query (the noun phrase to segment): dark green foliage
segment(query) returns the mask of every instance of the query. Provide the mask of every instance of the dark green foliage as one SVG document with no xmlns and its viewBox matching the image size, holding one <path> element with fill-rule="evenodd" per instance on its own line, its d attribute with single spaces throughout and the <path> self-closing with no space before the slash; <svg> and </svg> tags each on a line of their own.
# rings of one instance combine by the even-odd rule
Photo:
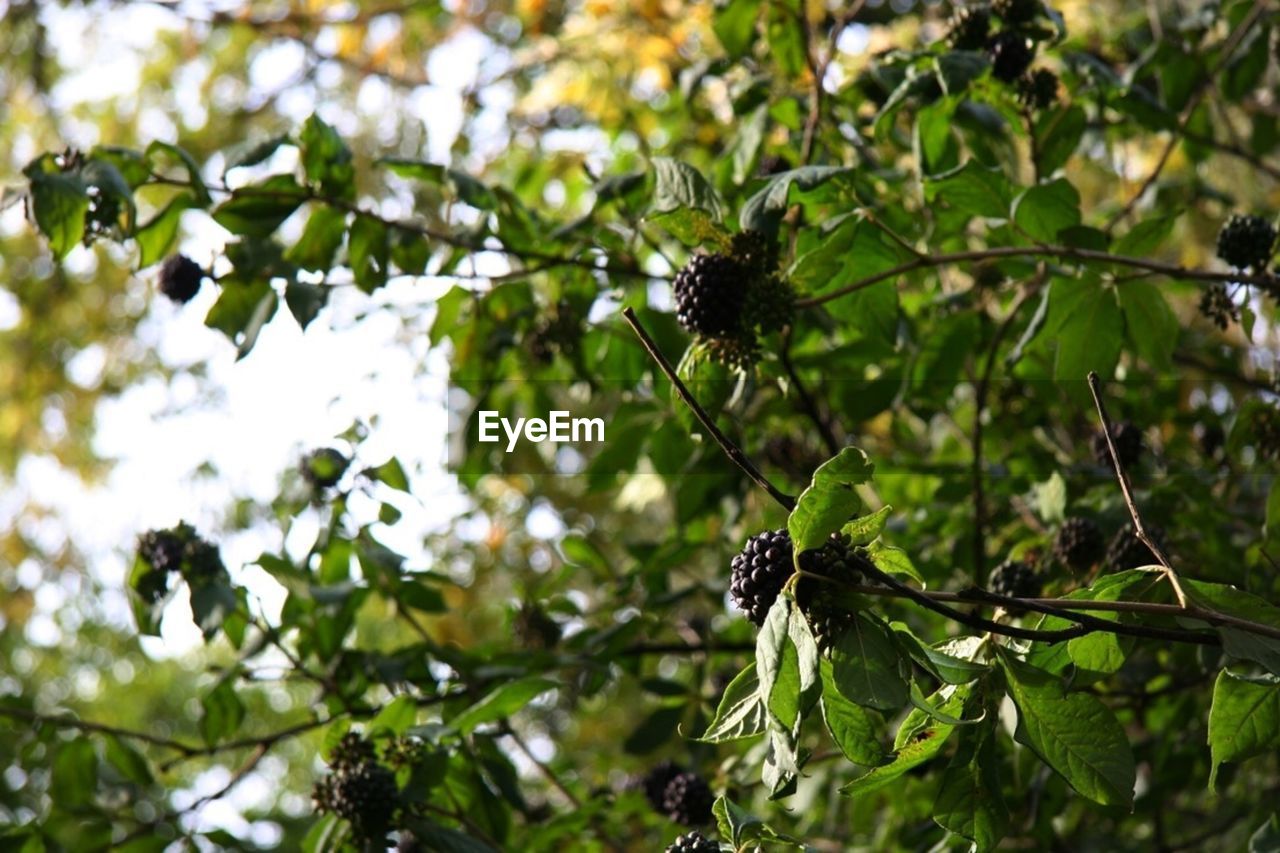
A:
<svg viewBox="0 0 1280 853">
<path fill-rule="evenodd" d="M 1241 269 L 1251 268 L 1256 272 L 1264 270 L 1272 254 L 1277 234 L 1276 230 L 1270 221 L 1260 216 L 1236 214 L 1232 216 L 1222 227 L 1217 239 L 1217 256 L 1229 265 Z"/>
<path fill-rule="evenodd" d="M 666 849 L 666 853 L 718 853 L 721 847 L 715 842 L 708 839 L 700 832 L 694 830 L 677 837 Z"/>
<path fill-rule="evenodd" d="M 1039 596 L 1042 586 L 1042 578 L 1034 566 L 1020 559 L 1010 559 L 996 566 L 990 573 L 987 585 L 988 591 L 1000 595 L 1018 598 L 1034 598 Z"/>
<path fill-rule="evenodd" d="M 687 771 L 677 774 L 669 781 L 663 791 L 662 806 L 663 813 L 674 822 L 687 826 L 703 825 L 711 821 L 715 797 L 706 781 L 695 772 Z"/>
<path fill-rule="evenodd" d="M 1257 452 L 1260 457 L 1267 460 L 1273 460 L 1280 459 L 1280 409 L 1272 405 L 1266 405 L 1254 410 L 1251 421 L 1251 426 L 1253 433 Z"/>
<path fill-rule="evenodd" d="M 535 603 L 525 602 L 517 611 L 513 620 L 513 631 L 518 642 L 526 649 L 532 651 L 547 650 L 555 647 L 561 639 L 561 626 Z"/>
<path fill-rule="evenodd" d="M 1127 470 L 1138 464 L 1143 454 L 1144 446 L 1142 431 L 1133 423 L 1126 421 L 1112 423 L 1111 437 L 1121 465 Z M 1099 429 L 1091 437 L 1090 444 L 1093 457 L 1098 465 L 1113 468 L 1113 462 L 1106 435 Z"/>
<path fill-rule="evenodd" d="M 729 337 L 742 329 L 742 312 L 746 301 L 750 274 L 742 265 L 729 256 L 720 254 L 695 254 L 677 275 L 674 285 L 677 316 L 681 324 L 690 332 L 708 337 Z"/>
<path fill-rule="evenodd" d="M 1008 83 L 1016 82 L 1029 68 L 1035 57 L 1035 48 L 1025 34 L 1011 30 L 1005 30 L 996 34 L 988 43 L 988 51 L 992 64 L 992 74 L 998 79 Z"/>
<path fill-rule="evenodd" d="M 1064 565 L 1076 571 L 1085 571 L 1095 564 L 1104 556 L 1106 544 L 1102 530 L 1092 519 L 1077 516 L 1068 518 L 1061 524 L 1055 536 L 1053 548 L 1055 558 Z"/>
<path fill-rule="evenodd" d="M 955 10 L 950 20 L 947 36 L 947 42 L 953 49 L 975 51 L 983 49 L 987 43 L 990 26 L 990 14 L 985 6 L 961 6 Z"/>
<path fill-rule="evenodd" d="M 734 603 L 756 627 L 762 625 L 769 610 L 794 570 L 791 539 L 786 529 L 761 532 L 751 537 L 731 563 L 730 591 Z"/>
<path fill-rule="evenodd" d="M 336 485 L 350 464 L 350 460 L 338 450 L 326 447 L 314 450 L 304 457 L 299 466 L 302 477 L 316 490 L 324 490 Z"/>
<path fill-rule="evenodd" d="M 184 304 L 192 299 L 200 289 L 205 272 L 199 265 L 185 255 L 178 254 L 168 257 L 161 267 L 158 283 L 160 292 L 176 303 Z"/>
</svg>

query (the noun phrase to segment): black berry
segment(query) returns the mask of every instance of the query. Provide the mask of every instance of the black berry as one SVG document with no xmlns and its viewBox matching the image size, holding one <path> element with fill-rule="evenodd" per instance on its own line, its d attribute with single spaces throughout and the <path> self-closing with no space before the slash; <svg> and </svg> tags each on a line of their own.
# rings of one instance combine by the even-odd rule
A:
<svg viewBox="0 0 1280 853">
<path fill-rule="evenodd" d="M 1028 23 L 1040 14 L 1042 7 L 1040 0 L 993 0 L 992 11 L 1006 23 L 1014 25 Z"/>
<path fill-rule="evenodd" d="M 776 154 L 765 154 L 760 161 L 757 170 L 757 174 L 762 177 L 770 176 L 791 170 L 792 165 L 786 157 Z"/>
<path fill-rule="evenodd" d="M 335 486 L 349 465 L 351 461 L 335 448 L 320 448 L 306 455 L 300 463 L 300 474 L 314 489 L 321 490 Z"/>
<path fill-rule="evenodd" d="M 177 303 L 185 303 L 190 301 L 200 289 L 205 273 L 201 267 L 185 255 L 171 255 L 161 266 L 159 281 L 159 290 L 167 297 Z"/>
<path fill-rule="evenodd" d="M 1128 470 L 1140 461 L 1144 446 L 1141 430 L 1129 421 L 1113 423 L 1111 433 L 1112 441 L 1115 445 L 1117 455 L 1122 466 Z M 1105 435 L 1100 429 L 1091 436 L 1091 449 L 1096 463 L 1109 468 L 1113 467 L 1110 451 Z"/>
<path fill-rule="evenodd" d="M 370 841 L 385 838 L 393 816 L 399 805 L 399 790 L 392 772 L 374 761 L 367 761 L 342 765 L 317 783 L 312 794 L 318 810 L 335 814 L 351 823 L 357 835 Z"/>
<path fill-rule="evenodd" d="M 667 785 L 663 794 L 663 813 L 673 821 L 688 826 L 702 825 L 710 822 L 715 797 L 706 781 L 694 772 L 686 771 L 673 777 Z"/>
<path fill-rule="evenodd" d="M 720 847 L 718 843 L 708 839 L 699 832 L 695 830 L 679 836 L 666 849 L 665 853 L 719 853 Z"/>
<path fill-rule="evenodd" d="M 552 648 L 560 641 L 562 633 L 560 625 L 535 603 L 524 603 L 513 619 L 513 632 L 520 645 L 529 651 L 544 651 Z"/>
<path fill-rule="evenodd" d="M 1116 534 L 1108 545 L 1105 562 L 1108 571 L 1115 572 L 1151 565 L 1156 565 L 1160 562 L 1147 546 L 1137 537 L 1135 529 L 1131 523 L 1127 523 Z M 1147 532 L 1149 537 L 1163 548 L 1164 532 L 1160 527 L 1147 526 Z"/>
<path fill-rule="evenodd" d="M 184 524 L 172 529 L 147 531 L 139 537 L 137 549 L 138 555 L 156 571 L 164 573 L 180 571 L 184 551 L 190 537 L 185 535 Z"/>
<path fill-rule="evenodd" d="M 740 263 L 729 256 L 720 254 L 697 254 L 692 257 L 675 279 L 674 290 L 678 321 L 689 331 L 707 337 L 731 336 L 741 330 L 742 312 L 746 299 L 749 274 Z"/>
<path fill-rule="evenodd" d="M 796 588 L 797 604 L 804 615 L 819 651 L 824 655 L 828 654 L 843 631 L 849 628 L 856 616 L 832 600 L 832 585 L 815 579 L 802 578 Z M 836 533 L 823 548 L 803 552 L 800 556 L 800 565 L 806 573 L 829 578 L 844 586 L 868 582 L 862 569 L 871 565 L 862 550 L 851 546 L 847 537 Z"/>
<path fill-rule="evenodd" d="M 1058 561 L 1074 570 L 1081 571 L 1086 570 L 1098 562 L 1104 556 L 1106 545 L 1102 531 L 1093 520 L 1083 517 L 1072 517 L 1065 520 L 1056 533 L 1053 547 L 1054 555 Z"/>
<path fill-rule="evenodd" d="M 1035 50 L 1025 35 L 1014 31 L 1005 30 L 1000 32 L 989 41 L 988 51 L 992 64 L 992 72 L 995 77 L 1005 82 L 1012 83 L 1024 74 L 1034 60 Z"/>
<path fill-rule="evenodd" d="M 1042 583 L 1040 575 L 1033 566 L 1022 560 L 1009 559 L 992 569 L 988 581 L 988 590 L 998 595 L 1019 598 L 1038 598 Z"/>
<path fill-rule="evenodd" d="M 639 786 L 651 806 L 657 811 L 662 812 L 664 808 L 664 799 L 667 786 L 674 778 L 684 772 L 684 768 L 669 760 L 664 760 L 651 768 L 639 781 Z"/>
<path fill-rule="evenodd" d="M 990 26 L 990 14 L 984 6 L 963 6 L 955 10 L 949 22 L 947 41 L 951 48 L 958 50 L 981 50 L 987 43 Z"/>
<path fill-rule="evenodd" d="M 1217 256 L 1231 266 L 1241 269 L 1251 267 L 1256 271 L 1264 271 L 1273 249 L 1277 235 L 1275 227 L 1267 220 L 1262 217 L 1250 215 L 1233 215 L 1220 230 L 1217 242 Z"/>
<path fill-rule="evenodd" d="M 1059 81 L 1057 75 L 1046 69 L 1038 69 L 1021 77 L 1018 82 L 1018 99 L 1027 106 L 1039 110 L 1047 109 L 1055 103 L 1058 97 Z"/>
<path fill-rule="evenodd" d="M 740 553 L 732 559 L 730 592 L 734 603 L 756 627 L 762 625 L 770 609 L 786 582 L 793 573 L 793 551 L 790 537 L 786 528 L 773 531 L 765 531 L 750 538 Z"/>
</svg>

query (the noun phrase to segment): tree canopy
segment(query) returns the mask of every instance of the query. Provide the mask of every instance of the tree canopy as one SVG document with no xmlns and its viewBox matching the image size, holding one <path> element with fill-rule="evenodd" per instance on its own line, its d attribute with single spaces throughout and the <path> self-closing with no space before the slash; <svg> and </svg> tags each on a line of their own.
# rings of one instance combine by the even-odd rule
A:
<svg viewBox="0 0 1280 853">
<path fill-rule="evenodd" d="M 1280 721 L 1280 340 L 1275 329 L 1280 158 L 1280 8 L 1267 0 L 941 3 L 801 0 L 378 2 L 25 2 L 1 3 L 0 115 L 0 476 L 6 484 L 0 570 L 0 850 L 845 850 L 1279 850 Z M 386 425 L 409 401 L 385 395 L 330 441 L 269 462 L 277 488 L 205 508 L 217 525 L 180 518 L 100 546 L 30 487 L 43 476 L 95 488 L 114 464 L 96 438 L 102 412 L 142 388 L 193 387 L 218 406 L 219 365 L 253 376 L 268 341 L 333 331 L 332 347 L 356 347 L 355 329 L 375 320 L 395 324 L 394 351 L 418 366 L 408 386 L 441 416 L 389 449 Z M 179 363 L 156 346 L 155 326 L 195 316 L 226 339 L 209 363 Z M 287 381 L 327 387 L 338 401 L 369 398 L 298 357 Z M 176 622 L 193 623 L 204 643 L 179 654 L 156 639 Z M 211 462 L 192 472 L 192 490 L 221 474 Z M 147 482 L 111 497 L 146 503 Z"/>
</svg>

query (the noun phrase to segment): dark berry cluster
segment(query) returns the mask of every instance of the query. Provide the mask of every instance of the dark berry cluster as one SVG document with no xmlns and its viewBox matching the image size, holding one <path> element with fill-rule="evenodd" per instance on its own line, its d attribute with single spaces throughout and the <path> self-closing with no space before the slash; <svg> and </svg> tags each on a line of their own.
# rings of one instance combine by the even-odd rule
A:
<svg viewBox="0 0 1280 853">
<path fill-rule="evenodd" d="M 741 552 L 732 559 L 730 591 L 733 602 L 755 626 L 763 625 L 769 610 L 794 570 L 792 543 L 787 529 L 761 532 L 749 538 Z"/>
<path fill-rule="evenodd" d="M 1136 465 L 1141 458 L 1144 446 L 1141 430 L 1131 422 L 1122 421 L 1112 424 L 1111 438 L 1121 465 L 1127 469 Z M 1113 467 L 1110 451 L 1105 433 L 1100 430 L 1091 435 L 1091 450 L 1097 464 L 1108 467 Z"/>
<path fill-rule="evenodd" d="M 707 838 L 701 833 L 695 830 L 677 837 L 666 849 L 665 853 L 719 853 L 720 848 L 719 844 Z"/>
<path fill-rule="evenodd" d="M 337 449 L 325 447 L 314 450 L 302 458 L 299 468 L 301 475 L 315 490 L 320 491 L 330 488 L 337 484 L 349 466 L 350 460 Z"/>
<path fill-rule="evenodd" d="M 1055 558 L 1061 563 L 1076 571 L 1084 571 L 1096 564 L 1104 556 L 1106 545 L 1101 528 L 1092 519 L 1077 516 L 1066 519 L 1059 528 L 1054 539 L 1053 548 Z"/>
<path fill-rule="evenodd" d="M 226 570 L 216 546 L 199 536 L 195 529 L 184 521 L 169 529 L 149 530 L 138 537 L 137 558 L 146 566 L 132 581 L 133 588 L 145 599 L 153 603 L 163 598 L 169 586 L 169 579 L 172 574 L 179 574 L 192 584 L 197 586 L 222 576 Z"/>
<path fill-rule="evenodd" d="M 190 301 L 198 292 L 206 273 L 199 265 L 185 255 L 178 254 L 168 257 L 161 266 L 158 284 L 159 290 L 172 301 L 182 304 Z"/>
<path fill-rule="evenodd" d="M 1228 264 L 1239 269 L 1251 268 L 1256 272 L 1263 272 L 1272 254 L 1277 235 L 1276 227 L 1263 217 L 1251 215 L 1232 215 L 1219 232 L 1217 243 L 1217 256 Z"/>
<path fill-rule="evenodd" d="M 769 153 L 761 157 L 757 170 L 757 175 L 763 177 L 779 174 L 788 171 L 792 169 L 792 165 L 786 157 L 778 154 Z"/>
<path fill-rule="evenodd" d="M 820 653 L 827 656 L 841 634 L 853 623 L 854 614 L 834 600 L 832 594 L 833 586 L 822 581 L 805 577 L 797 584 L 796 595 L 797 603 L 805 617 Z M 832 579 L 845 586 L 869 582 L 864 569 L 872 566 L 864 551 L 851 545 L 848 536 L 834 533 L 830 541 L 821 548 L 803 552 L 799 559 L 801 567 L 806 573 Z"/>
<path fill-rule="evenodd" d="M 1035 57 L 1035 46 L 1031 39 L 1023 32 L 1013 29 L 1006 29 L 996 34 L 988 43 L 988 52 L 992 65 L 992 74 L 998 79 L 1007 83 L 1014 83 L 1028 70 Z"/>
<path fill-rule="evenodd" d="M 996 566 L 991 572 L 988 579 L 988 590 L 998 595 L 1019 598 L 1034 598 L 1039 595 L 1042 587 L 1042 579 L 1035 567 L 1021 559 L 1009 559 Z"/>
<path fill-rule="evenodd" d="M 711 819 L 714 796 L 709 786 L 701 776 L 669 760 L 664 760 L 651 768 L 638 782 L 638 786 L 654 810 L 683 825 L 692 826 L 708 823 Z"/>
<path fill-rule="evenodd" d="M 690 332 L 707 337 L 719 337 L 732 335 L 740 331 L 743 309 L 747 295 L 748 274 L 742 265 L 730 256 L 722 254 L 695 254 L 676 276 L 674 287 L 677 316 L 680 323 Z"/>
<path fill-rule="evenodd" d="M 685 771 L 674 776 L 664 788 L 662 811 L 670 820 L 685 826 L 694 826 L 706 824 L 711 820 L 715 797 L 706 781 L 693 771 Z"/>
<path fill-rule="evenodd" d="M 1018 82 L 1018 98 L 1025 106 L 1039 110 L 1047 109 L 1055 103 L 1058 97 L 1059 81 L 1058 76 L 1048 69 L 1040 68 L 1022 76 Z"/>
<path fill-rule="evenodd" d="M 1206 286 L 1202 294 L 1199 306 L 1200 313 L 1220 328 L 1225 331 L 1232 322 L 1238 322 L 1240 317 L 1239 308 L 1229 293 L 1227 284 L 1223 282 L 1215 282 Z"/>
<path fill-rule="evenodd" d="M 355 833 L 364 840 L 377 841 L 384 839 L 391 826 L 392 819 L 400 804 L 399 790 L 392 771 L 378 762 L 371 745 L 359 737 L 348 733 L 334 750 L 331 757 L 331 772 L 317 782 L 313 789 L 313 800 L 317 810 L 332 813 L 350 822 Z"/>
<path fill-rule="evenodd" d="M 991 23 L 989 11 L 985 6 L 977 5 L 973 6 L 961 6 L 954 11 L 949 22 L 947 42 L 953 49 L 974 51 L 981 50 L 986 46 Z"/>
<path fill-rule="evenodd" d="M 1158 564 L 1158 560 L 1148 547 L 1137 537 L 1135 529 L 1131 523 L 1127 523 L 1117 532 L 1108 545 L 1105 560 L 1107 571 L 1116 572 L 1145 566 Z M 1165 538 L 1162 528 L 1147 525 L 1147 535 L 1163 549 Z"/>
</svg>

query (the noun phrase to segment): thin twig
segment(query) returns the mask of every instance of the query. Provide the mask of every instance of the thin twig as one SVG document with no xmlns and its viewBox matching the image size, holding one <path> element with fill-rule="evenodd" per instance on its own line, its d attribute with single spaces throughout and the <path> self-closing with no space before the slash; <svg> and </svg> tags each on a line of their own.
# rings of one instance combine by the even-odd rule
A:
<svg viewBox="0 0 1280 853">
<path fill-rule="evenodd" d="M 790 350 L 793 337 L 793 327 L 789 323 L 783 331 L 779 358 L 791 384 L 795 390 L 803 411 L 816 428 L 829 454 L 833 456 L 838 453 L 841 448 L 829 422 L 819 409 L 817 402 L 807 390 L 796 370 L 790 354 Z"/>
<path fill-rule="evenodd" d="M 1122 493 L 1134 525 L 1137 538 L 1150 549 L 1151 553 L 1156 557 L 1171 585 L 1181 607 L 1185 610 L 1188 606 L 1188 601 L 1178 576 L 1162 547 L 1147 533 L 1138 508 L 1133 496 L 1129 477 L 1120 459 L 1114 443 L 1113 424 L 1107 413 L 1100 389 L 1100 381 L 1097 373 L 1091 370 L 1088 375 L 1088 383 L 1101 423 L 1104 435 Z"/>
<path fill-rule="evenodd" d="M 531 749 L 520 734 L 512 727 L 509 721 L 504 721 L 502 728 L 505 735 L 509 737 L 521 752 L 540 772 L 554 788 L 558 791 L 576 808 L 581 808 L 581 803 L 578 797 L 562 782 L 554 771 L 544 762 L 535 756 Z"/>
<path fill-rule="evenodd" d="M 1197 269 L 1141 258 L 1111 254 L 1104 251 L 1054 245 L 1033 245 L 1029 246 L 1007 246 L 932 255 L 922 255 L 892 268 L 829 291 L 795 301 L 797 308 L 806 308 L 823 304 L 889 279 L 917 270 L 953 264 L 1000 258 L 1023 257 L 1046 257 L 1079 261 L 1107 263 L 1145 270 L 1179 280 L 1214 282 L 1240 282 L 1264 286 L 1276 286 L 1277 278 L 1270 274 L 1248 274 Z"/>
<path fill-rule="evenodd" d="M 731 461 L 759 486 L 765 490 L 777 503 L 789 512 L 795 508 L 795 498 L 779 490 L 719 428 L 708 414 L 700 405 L 679 377 L 675 369 L 662 353 L 658 346 L 641 323 L 631 307 L 622 310 L 622 315 L 640 340 L 644 347 L 676 389 L 678 395 Z"/>
</svg>

